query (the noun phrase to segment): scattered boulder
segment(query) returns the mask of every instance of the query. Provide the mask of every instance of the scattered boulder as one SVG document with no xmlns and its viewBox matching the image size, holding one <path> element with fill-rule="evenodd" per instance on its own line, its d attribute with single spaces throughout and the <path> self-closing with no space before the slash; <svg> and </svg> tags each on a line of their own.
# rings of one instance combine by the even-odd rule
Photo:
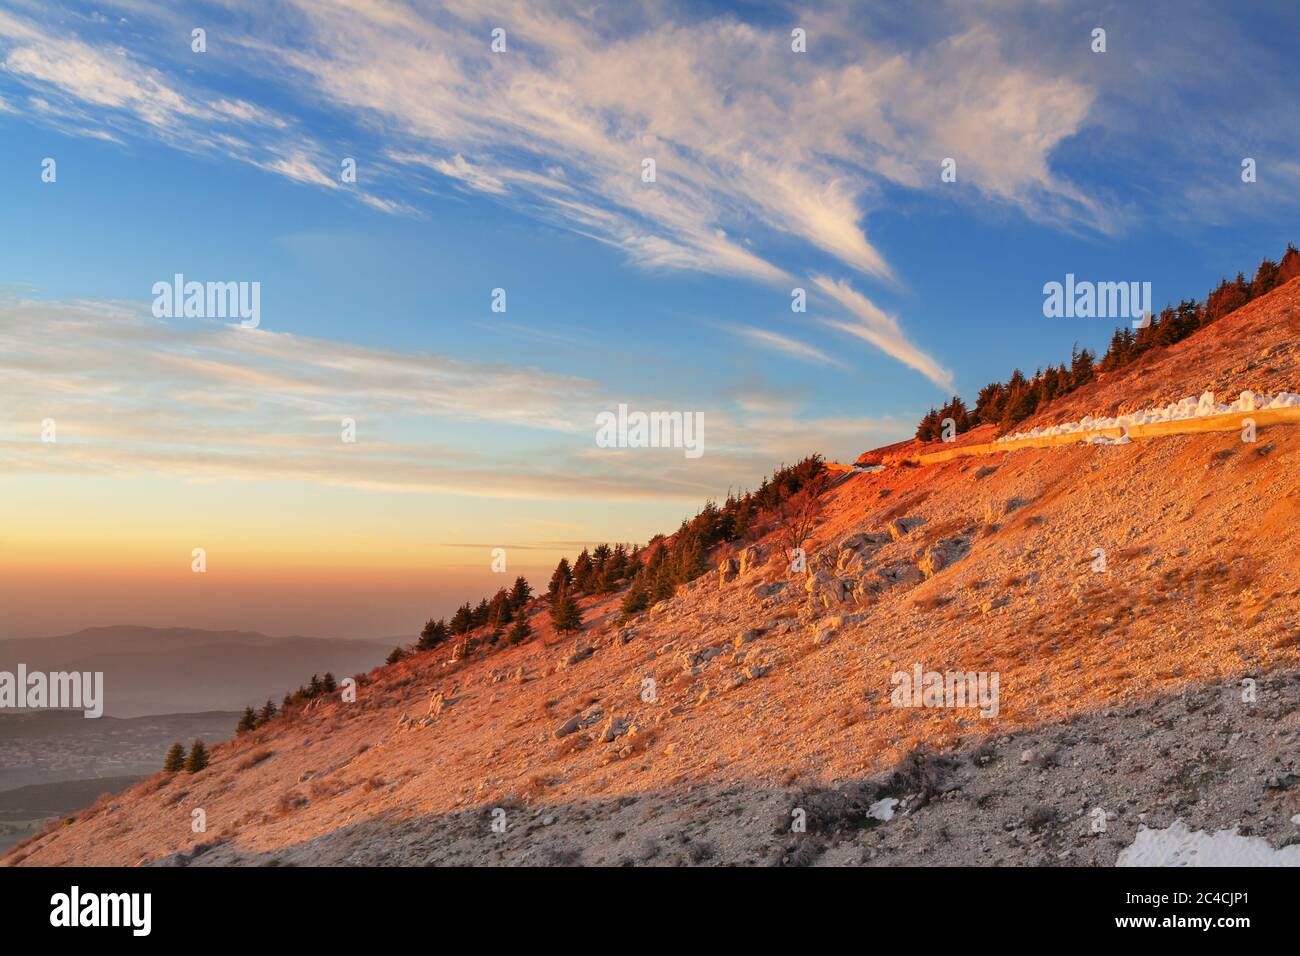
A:
<svg viewBox="0 0 1300 956">
<path fill-rule="evenodd" d="M 577 731 L 580 725 L 581 715 L 574 715 L 562 724 L 554 733 L 554 738 L 559 739 Z"/>
<path fill-rule="evenodd" d="M 964 555 L 967 548 L 966 542 L 959 538 L 950 538 L 942 541 L 926 549 L 923 553 L 917 564 L 918 569 L 925 578 L 929 578 L 958 560 Z"/>
<path fill-rule="evenodd" d="M 751 545 L 741 551 L 739 561 L 739 573 L 742 577 L 751 574 L 762 566 L 766 556 L 764 547 L 757 545 Z"/>
<path fill-rule="evenodd" d="M 589 707 L 580 713 L 570 718 L 554 732 L 554 737 L 558 739 L 573 733 L 580 729 L 584 729 L 598 723 L 603 715 L 602 707 L 597 704 Z"/>
<path fill-rule="evenodd" d="M 839 552 L 835 568 L 837 574 L 844 576 L 855 576 L 861 574 L 865 565 L 864 557 L 856 550 L 845 548 Z"/>
<path fill-rule="evenodd" d="M 805 587 L 809 598 L 810 604 L 814 610 L 831 609 L 843 603 L 845 599 L 845 590 L 843 581 L 823 571 L 816 571 L 807 576 Z"/>
<path fill-rule="evenodd" d="M 677 658 L 684 670 L 692 670 L 711 660 L 725 651 L 725 647 L 722 643 L 706 647 L 694 646 L 689 650 L 681 652 Z"/>
<path fill-rule="evenodd" d="M 854 533 L 844 538 L 840 543 L 840 548 L 855 551 L 861 551 L 875 549 L 891 540 L 890 535 L 877 533 Z"/>
<path fill-rule="evenodd" d="M 926 578 L 917 566 L 909 562 L 901 562 L 885 567 L 879 568 L 876 573 L 879 584 L 887 587 L 899 584 L 918 584 Z"/>
<path fill-rule="evenodd" d="M 730 556 L 722 559 L 717 568 L 719 586 L 725 585 L 736 579 L 739 569 L 736 560 Z"/>
<path fill-rule="evenodd" d="M 627 733 L 630 726 L 631 718 L 611 715 L 599 734 L 599 740 L 604 743 L 611 742 Z"/>
<path fill-rule="evenodd" d="M 594 646 L 581 641 L 578 641 L 574 650 L 564 661 L 565 666 L 572 666 L 584 660 L 592 655 L 596 651 Z"/>
<path fill-rule="evenodd" d="M 889 522 L 886 528 L 892 540 L 897 541 L 909 534 L 912 529 L 913 523 L 910 519 L 899 518 Z"/>
</svg>

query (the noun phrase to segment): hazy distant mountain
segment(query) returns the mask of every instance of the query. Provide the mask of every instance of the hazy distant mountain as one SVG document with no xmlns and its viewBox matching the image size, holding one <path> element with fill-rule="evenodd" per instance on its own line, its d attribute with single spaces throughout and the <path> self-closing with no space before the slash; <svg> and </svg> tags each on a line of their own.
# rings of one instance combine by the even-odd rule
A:
<svg viewBox="0 0 1300 956">
<path fill-rule="evenodd" d="M 105 714 L 122 717 L 183 712 L 235 710 L 270 699 L 278 704 L 284 693 L 308 681 L 313 673 L 333 672 L 337 677 L 367 671 L 382 662 L 395 639 L 351 640 L 297 636 L 273 637 L 256 632 L 203 630 L 190 628 L 154 628 L 124 625 L 86 629 L 69 635 L 0 641 L 0 670 L 13 671 L 21 661 L 30 670 L 71 670 L 104 672 Z"/>
</svg>

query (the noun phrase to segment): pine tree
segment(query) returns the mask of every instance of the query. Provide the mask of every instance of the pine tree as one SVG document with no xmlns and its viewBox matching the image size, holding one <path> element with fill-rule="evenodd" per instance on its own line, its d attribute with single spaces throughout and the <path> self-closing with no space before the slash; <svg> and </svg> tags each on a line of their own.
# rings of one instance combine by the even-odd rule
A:
<svg viewBox="0 0 1300 956">
<path fill-rule="evenodd" d="M 272 701 L 268 699 L 258 715 L 257 722 L 259 726 L 266 724 L 276 716 L 276 708 Z"/>
<path fill-rule="evenodd" d="M 616 590 L 621 576 L 620 570 L 613 560 L 607 562 L 604 571 L 600 576 L 596 588 L 597 592 L 601 594 L 609 594 Z"/>
<path fill-rule="evenodd" d="M 313 674 L 307 688 L 306 696 L 311 699 L 318 697 L 322 691 L 322 684 L 318 675 Z"/>
<path fill-rule="evenodd" d="M 422 630 L 417 646 L 418 650 L 425 651 L 435 648 L 444 642 L 450 635 L 445 621 L 441 619 L 437 620 L 429 619 Z"/>
<path fill-rule="evenodd" d="M 624 621 L 649 606 L 649 598 L 644 583 L 638 580 L 633 582 L 624 596 L 620 606 L 621 613 Z"/>
<path fill-rule="evenodd" d="M 164 772 L 173 773 L 183 770 L 185 765 L 186 752 L 184 746 L 179 742 L 175 742 L 166 754 L 163 768 Z"/>
<path fill-rule="evenodd" d="M 484 625 L 488 623 L 490 614 L 490 609 L 487 599 L 484 597 L 474 609 L 471 616 L 471 621 L 472 627 L 476 628 Z"/>
<path fill-rule="evenodd" d="M 562 557 L 559 562 L 550 580 L 547 592 L 547 601 L 553 603 L 558 593 L 563 590 L 567 590 L 573 583 L 571 570 L 567 559 Z"/>
<path fill-rule="evenodd" d="M 940 415 L 937 410 L 931 407 L 927 414 L 923 417 L 916 431 L 915 438 L 919 441 L 927 442 L 935 440 L 938 436 Z"/>
<path fill-rule="evenodd" d="M 1096 357 L 1094 353 L 1085 348 L 1081 350 L 1072 350 L 1072 359 L 1070 369 L 1070 376 L 1071 388 L 1078 388 L 1092 381 L 1095 377 L 1095 366 Z"/>
<path fill-rule="evenodd" d="M 1288 243 L 1287 249 L 1280 262 L 1276 280 L 1279 286 L 1300 275 L 1300 252 L 1292 243 Z"/>
<path fill-rule="evenodd" d="M 333 674 L 327 671 L 322 680 L 322 690 L 327 694 L 333 693 L 337 688 L 337 683 Z"/>
<path fill-rule="evenodd" d="M 450 625 L 451 634 L 459 636 L 466 633 L 472 629 L 473 623 L 472 618 L 473 612 L 470 604 L 467 602 L 459 607 L 453 616 Z"/>
<path fill-rule="evenodd" d="M 702 543 L 699 534 L 688 534 L 680 543 L 674 569 L 674 579 L 676 583 L 688 583 L 705 570 L 705 561 Z"/>
<path fill-rule="evenodd" d="M 238 722 L 237 727 L 237 735 L 246 733 L 252 731 L 256 726 L 256 715 L 251 706 L 246 708 Z"/>
<path fill-rule="evenodd" d="M 405 651 L 400 646 L 396 646 L 386 659 L 386 664 L 392 665 L 404 659 L 406 655 Z"/>
<path fill-rule="evenodd" d="M 1279 266 L 1266 256 L 1261 262 L 1250 288 L 1252 297 L 1258 297 L 1270 291 L 1276 286 L 1279 272 Z"/>
<path fill-rule="evenodd" d="M 532 634 L 532 630 L 526 618 L 521 614 L 515 621 L 508 635 L 508 639 L 509 643 L 517 645 L 526 641 Z"/>
<path fill-rule="evenodd" d="M 581 630 L 583 622 L 580 609 L 570 590 L 562 587 L 557 593 L 550 610 L 550 619 L 557 633 L 569 633 Z"/>
<path fill-rule="evenodd" d="M 209 762 L 209 756 L 206 747 L 201 739 L 196 739 L 187 757 L 184 768 L 187 773 L 196 773 L 207 767 Z"/>
<path fill-rule="evenodd" d="M 593 589 L 593 564 L 588 551 L 585 547 L 575 561 L 572 570 L 573 587 L 577 590 L 589 594 Z"/>
<path fill-rule="evenodd" d="M 501 627 L 510 623 L 513 618 L 509 592 L 505 588 L 501 588 L 494 596 L 489 606 L 489 622 L 496 627 Z"/>
<path fill-rule="evenodd" d="M 653 603 L 668 599 L 674 596 L 676 589 L 669 561 L 660 561 L 653 587 L 650 595 Z"/>
<path fill-rule="evenodd" d="M 510 592 L 510 600 L 512 609 L 517 611 L 523 608 L 531 597 L 532 591 L 531 587 L 527 581 L 523 576 L 518 576 Z"/>
</svg>

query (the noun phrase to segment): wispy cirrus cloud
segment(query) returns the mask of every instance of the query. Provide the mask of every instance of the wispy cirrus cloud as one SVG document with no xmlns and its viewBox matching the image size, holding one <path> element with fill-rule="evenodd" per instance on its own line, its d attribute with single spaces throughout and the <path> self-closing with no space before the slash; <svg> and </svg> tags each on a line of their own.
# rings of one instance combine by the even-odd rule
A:
<svg viewBox="0 0 1300 956">
<path fill-rule="evenodd" d="M 1089 121 L 1097 91 L 1078 73 L 1007 47 L 1001 15 L 953 7 L 949 25 L 923 35 L 888 30 L 830 3 L 757 25 L 730 14 L 697 16 L 665 3 L 601 12 L 560 0 L 483 4 L 449 0 L 440 4 L 287 2 L 274 16 L 253 0 L 230 0 L 211 9 L 213 52 L 204 55 L 203 87 L 177 60 L 175 35 L 185 36 L 175 11 L 145 2 L 130 4 L 131 30 L 98 16 L 92 29 L 72 30 L 52 16 L 0 14 L 0 56 L 8 74 L 45 103 L 50 118 L 80 135 L 153 137 L 176 148 L 221 154 L 299 183 L 339 192 L 339 149 L 304 132 L 321 115 L 331 116 L 352 140 L 378 142 L 379 152 L 359 158 L 367 187 L 346 189 L 382 213 L 420 215 L 420 178 L 484 196 L 617 249 L 644 268 L 736 277 L 789 288 L 817 256 L 863 281 L 897 284 L 896 269 L 869 231 L 871 215 L 890 204 L 890 190 L 937 190 L 939 159 L 955 154 L 969 195 L 1070 227 L 1114 228 L 1106 208 L 1053 168 L 1052 153 Z M 935 381 L 939 362 L 910 343 L 897 319 L 885 323 L 836 322 Z M 274 93 L 274 108 L 217 89 L 224 73 L 252 72 Z M 171 36 L 169 61 L 138 41 L 149 23 Z M 809 53 L 793 53 L 788 28 L 795 22 L 808 27 Z M 506 29 L 507 51 L 490 51 L 491 30 Z M 642 181 L 642 162 L 655 161 L 655 182 Z M 855 291 L 853 306 L 876 308 L 864 292 Z"/>
<path fill-rule="evenodd" d="M 908 341 L 895 319 L 887 314 L 843 279 L 833 280 L 826 276 L 818 276 L 814 279 L 817 288 L 838 303 L 853 316 L 853 320 L 824 319 L 825 324 L 840 331 L 864 340 L 897 360 L 921 373 L 937 386 L 947 391 L 953 390 L 953 376 L 951 371 L 941 366 L 931 357 Z"/>
<path fill-rule="evenodd" d="M 845 368 L 844 364 L 821 350 L 784 334 L 751 326 L 729 325 L 728 330 L 759 345 L 788 356 L 817 364 L 839 368 Z"/>
<path fill-rule="evenodd" d="M 301 183 L 332 189 L 340 189 L 340 182 L 326 172 L 337 170 L 338 160 L 298 124 L 244 98 L 216 94 L 144 61 L 144 53 L 117 43 L 117 25 L 102 17 L 93 19 L 100 32 L 93 41 L 36 19 L 0 10 L 0 63 L 6 76 L 29 91 L 27 108 L 69 134 L 119 142 L 127 135 L 155 140 L 185 152 L 214 154 L 250 164 Z M 407 212 L 403 204 L 354 189 L 358 199 L 388 212 Z M 0 111 L 23 112 L 16 105 Z"/>
</svg>

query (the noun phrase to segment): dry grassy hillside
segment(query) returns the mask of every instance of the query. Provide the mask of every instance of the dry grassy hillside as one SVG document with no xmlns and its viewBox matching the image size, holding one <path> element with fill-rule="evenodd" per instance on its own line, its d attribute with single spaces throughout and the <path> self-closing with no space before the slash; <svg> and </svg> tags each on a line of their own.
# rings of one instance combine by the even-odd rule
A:
<svg viewBox="0 0 1300 956">
<path fill-rule="evenodd" d="M 1272 426 L 1247 445 L 1235 433 L 1178 436 L 1113 447 L 1075 445 L 846 476 L 830 491 L 802 573 L 768 540 L 741 554 L 736 572 L 709 573 L 627 625 L 617 624 L 617 597 L 584 605 L 587 627 L 578 640 L 557 640 L 537 612 L 533 642 L 456 663 L 444 648 L 368 674 L 353 705 L 331 700 L 214 750 L 212 766 L 196 775 L 159 776 L 101 803 L 6 857 L 27 864 L 246 863 L 890 863 L 1112 863 L 1142 825 L 1241 828 L 1278 846 L 1295 842 L 1300 811 L 1300 570 L 1294 556 L 1300 528 L 1300 427 Z M 1300 389 L 1296 339 L 1300 282 L 1293 282 L 1189 340 L 1079 391 L 1034 424 L 1161 403 L 1200 391 Z M 921 667 L 998 673 L 999 711 L 891 707 L 891 675 Z M 793 809 L 807 813 L 807 833 L 790 832 Z M 191 833 L 192 810 L 206 812 L 207 833 Z M 1109 820 L 1104 834 L 1088 827 L 1098 806 Z M 1241 679 L 1257 681 L 1257 699 L 1242 700 Z"/>
</svg>

